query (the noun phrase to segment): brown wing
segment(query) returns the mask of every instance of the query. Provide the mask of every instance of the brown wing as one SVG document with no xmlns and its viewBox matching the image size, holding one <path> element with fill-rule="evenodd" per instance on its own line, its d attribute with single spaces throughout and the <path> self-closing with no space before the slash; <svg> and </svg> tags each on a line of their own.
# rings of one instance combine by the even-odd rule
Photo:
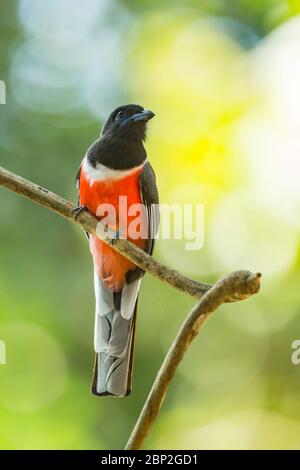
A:
<svg viewBox="0 0 300 470">
<path fill-rule="evenodd" d="M 142 202 L 146 207 L 148 219 L 148 239 L 145 251 L 151 255 L 154 248 L 155 238 L 158 230 L 160 217 L 159 214 L 159 199 L 156 181 L 155 174 L 149 162 L 146 163 L 139 177 L 139 185 Z M 145 273 L 140 267 L 126 273 L 126 282 L 129 283 L 137 279 Z"/>
<path fill-rule="evenodd" d="M 78 197 L 77 202 L 78 207 L 80 204 L 80 180 L 81 168 L 81 164 L 76 174 L 75 181 L 77 192 Z M 88 240 L 89 238 L 89 234 L 88 232 L 84 232 Z"/>
<path fill-rule="evenodd" d="M 79 205 L 80 189 L 80 178 L 81 168 L 81 164 L 76 174 L 75 181 L 78 197 L 78 205 Z"/>
</svg>

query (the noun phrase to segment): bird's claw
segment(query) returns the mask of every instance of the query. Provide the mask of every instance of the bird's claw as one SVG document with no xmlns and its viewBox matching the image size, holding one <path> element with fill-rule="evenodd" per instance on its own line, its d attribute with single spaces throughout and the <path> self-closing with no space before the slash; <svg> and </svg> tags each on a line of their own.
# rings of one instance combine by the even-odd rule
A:
<svg viewBox="0 0 300 470">
<path fill-rule="evenodd" d="M 116 230 L 114 234 L 110 239 L 109 244 L 110 246 L 114 245 L 116 241 L 122 238 L 123 238 L 124 232 L 124 230 L 117 230 L 117 232 Z"/>
<path fill-rule="evenodd" d="M 87 207 L 83 205 L 80 205 L 78 206 L 72 210 L 72 214 L 74 215 L 74 219 L 77 220 L 77 218 L 80 214 L 80 213 L 84 211 L 88 211 L 88 208 Z"/>
</svg>

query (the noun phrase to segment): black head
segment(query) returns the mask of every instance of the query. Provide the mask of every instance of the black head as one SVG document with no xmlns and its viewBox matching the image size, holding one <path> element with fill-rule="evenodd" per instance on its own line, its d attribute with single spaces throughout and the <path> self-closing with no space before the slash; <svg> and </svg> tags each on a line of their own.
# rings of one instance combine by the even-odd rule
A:
<svg viewBox="0 0 300 470">
<path fill-rule="evenodd" d="M 138 166 L 144 163 L 147 157 L 143 142 L 146 135 L 146 126 L 148 121 L 154 117 L 154 113 L 139 106 L 140 105 L 131 104 L 118 107 L 113 111 L 107 120 L 102 130 L 101 137 L 88 149 L 87 156 L 89 163 L 95 168 L 99 163 L 111 169 L 122 170 L 127 170 Z"/>
<path fill-rule="evenodd" d="M 147 122 L 155 116 L 153 112 L 145 109 L 139 105 L 133 104 L 125 105 L 119 107 L 112 112 L 103 127 L 101 136 L 106 137 L 124 138 L 132 140 L 141 141 L 145 140 L 146 134 L 146 128 Z"/>
</svg>

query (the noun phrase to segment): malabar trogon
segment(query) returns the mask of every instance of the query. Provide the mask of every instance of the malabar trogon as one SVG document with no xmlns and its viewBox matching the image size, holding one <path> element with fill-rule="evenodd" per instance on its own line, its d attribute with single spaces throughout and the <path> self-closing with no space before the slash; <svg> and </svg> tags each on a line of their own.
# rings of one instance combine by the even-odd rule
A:
<svg viewBox="0 0 300 470">
<path fill-rule="evenodd" d="M 113 207 L 117 217 L 108 220 L 108 225 L 119 234 L 125 233 L 128 239 L 148 253 L 152 253 L 159 222 L 158 194 L 154 172 L 148 160 L 144 145 L 147 123 L 155 114 L 138 105 L 131 104 L 118 107 L 113 111 L 105 123 L 100 136 L 89 148 L 82 162 L 77 175 L 77 185 L 79 193 L 79 201 L 78 212 L 85 208 L 101 219 L 102 213 L 99 208 Z M 96 303 L 94 345 L 96 355 L 92 387 L 92 393 L 99 396 L 125 396 L 130 393 L 133 358 L 137 303 L 141 279 L 145 272 L 95 236 L 90 234 L 89 241 L 94 267 L 94 283 Z M 139 226 L 133 237 L 128 229 L 137 215 L 133 209 L 136 204 L 143 204 L 144 210 L 139 215 Z"/>
</svg>

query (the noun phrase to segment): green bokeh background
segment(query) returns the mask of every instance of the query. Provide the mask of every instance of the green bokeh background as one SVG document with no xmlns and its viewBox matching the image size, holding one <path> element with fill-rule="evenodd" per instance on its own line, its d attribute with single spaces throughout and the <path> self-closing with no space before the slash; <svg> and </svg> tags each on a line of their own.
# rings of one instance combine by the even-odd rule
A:
<svg viewBox="0 0 300 470">
<path fill-rule="evenodd" d="M 300 132 L 300 3 L 295 0 L 124 1 L 112 0 L 0 0 L 0 79 L 6 82 L 6 105 L 0 105 L 0 157 L 1 165 L 75 202 L 74 175 L 87 148 L 96 137 L 107 114 L 120 103 L 137 102 L 157 113 L 151 124 L 147 144 L 148 156 L 156 171 L 162 203 L 203 203 L 205 208 L 205 242 L 202 250 L 186 251 L 185 240 L 158 240 L 155 257 L 192 277 L 211 283 L 231 270 L 243 268 L 264 272 L 261 294 L 239 304 L 223 306 L 210 320 L 183 360 L 146 447 L 163 449 L 180 448 L 300 448 L 300 366 L 291 364 L 292 342 L 300 337 L 299 178 Z M 123 448 L 170 343 L 194 301 L 147 275 L 144 279 L 140 296 L 133 392 L 127 399 L 98 399 L 89 393 L 93 360 L 93 327 L 94 305 L 91 258 L 84 236 L 75 225 L 1 188 L 0 245 L 0 339 L 7 344 L 7 365 L 0 365 L 0 449 L 110 449 Z"/>
</svg>

